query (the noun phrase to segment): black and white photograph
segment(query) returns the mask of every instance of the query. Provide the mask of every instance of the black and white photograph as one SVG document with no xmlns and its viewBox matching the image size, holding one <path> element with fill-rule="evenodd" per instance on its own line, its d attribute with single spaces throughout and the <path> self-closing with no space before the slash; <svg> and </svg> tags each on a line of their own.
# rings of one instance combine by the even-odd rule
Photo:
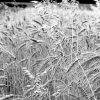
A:
<svg viewBox="0 0 100 100">
<path fill-rule="evenodd" d="M 37 1 L 33 0 L 27 1 L 22 0 L 20 1 L 14 0 L 12 1 L 8 0 L 0 1 L 0 100 L 100 100 L 100 0 L 43 0 Z"/>
</svg>

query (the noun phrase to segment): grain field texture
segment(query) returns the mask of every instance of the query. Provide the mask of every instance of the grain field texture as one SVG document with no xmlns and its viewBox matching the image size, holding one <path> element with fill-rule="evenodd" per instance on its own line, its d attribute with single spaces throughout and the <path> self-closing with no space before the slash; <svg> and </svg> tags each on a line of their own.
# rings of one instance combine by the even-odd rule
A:
<svg viewBox="0 0 100 100">
<path fill-rule="evenodd" d="M 5 6 L 1 4 L 0 13 L 0 100 L 100 100 L 100 42 L 99 26 L 100 22 L 100 15 L 95 13 L 95 9 L 90 5 L 88 10 L 84 9 L 84 7 L 88 7 L 83 5 L 83 12 L 78 5 L 68 4 L 70 5 L 61 4 L 61 6 L 56 4 L 36 3 L 35 5 L 30 7 L 28 6 L 20 6 L 26 8 L 19 8 L 21 7 L 16 8 Z"/>
</svg>

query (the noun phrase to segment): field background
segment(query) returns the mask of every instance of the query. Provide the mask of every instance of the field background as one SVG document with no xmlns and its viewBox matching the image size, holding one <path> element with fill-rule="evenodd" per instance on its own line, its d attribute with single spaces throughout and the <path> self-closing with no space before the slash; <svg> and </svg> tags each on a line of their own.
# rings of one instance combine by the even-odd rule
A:
<svg viewBox="0 0 100 100">
<path fill-rule="evenodd" d="M 100 100 L 100 17 L 99 8 L 94 7 L 93 5 L 88 5 L 92 10 L 88 9 L 88 6 L 84 6 L 80 7 L 76 4 L 59 4 L 54 3 L 54 4 L 48 3 L 50 4 L 42 3 L 37 3 L 32 6 L 24 8 L 14 7 L 9 7 L 5 5 L 0 5 L 0 100 Z"/>
</svg>

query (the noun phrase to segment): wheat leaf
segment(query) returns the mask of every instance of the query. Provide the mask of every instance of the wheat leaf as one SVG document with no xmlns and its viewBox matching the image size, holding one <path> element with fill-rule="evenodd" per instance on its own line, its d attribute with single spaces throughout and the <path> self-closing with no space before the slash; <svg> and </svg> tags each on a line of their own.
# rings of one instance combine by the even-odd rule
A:
<svg viewBox="0 0 100 100">
<path fill-rule="evenodd" d="M 13 98 L 14 95 L 12 94 L 8 95 L 6 95 L 0 98 L 0 100 L 6 100 L 12 98 Z"/>
<path fill-rule="evenodd" d="M 93 95 L 95 100 L 96 100 L 96 98 L 93 90 L 91 86 L 90 81 L 89 81 L 85 72 L 79 61 L 78 62 L 80 67 L 81 65 L 81 68 L 86 78 L 88 83 Z"/>
</svg>

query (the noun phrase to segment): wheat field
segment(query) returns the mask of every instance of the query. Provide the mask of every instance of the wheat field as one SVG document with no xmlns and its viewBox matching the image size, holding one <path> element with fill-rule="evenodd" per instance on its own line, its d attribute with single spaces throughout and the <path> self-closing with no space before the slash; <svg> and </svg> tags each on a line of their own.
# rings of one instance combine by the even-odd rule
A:
<svg viewBox="0 0 100 100">
<path fill-rule="evenodd" d="M 62 5 L 55 4 L 51 4 L 39 3 L 33 6 L 24 8 L 14 8 L 16 7 L 11 8 L 7 6 L 0 6 L 0 100 L 100 100 L 100 42 L 100 17 L 99 12 L 97 13 L 98 9 L 92 6 L 93 10 L 91 11 L 83 10 L 79 9 L 78 5 L 72 4 L 60 4 Z"/>
</svg>

